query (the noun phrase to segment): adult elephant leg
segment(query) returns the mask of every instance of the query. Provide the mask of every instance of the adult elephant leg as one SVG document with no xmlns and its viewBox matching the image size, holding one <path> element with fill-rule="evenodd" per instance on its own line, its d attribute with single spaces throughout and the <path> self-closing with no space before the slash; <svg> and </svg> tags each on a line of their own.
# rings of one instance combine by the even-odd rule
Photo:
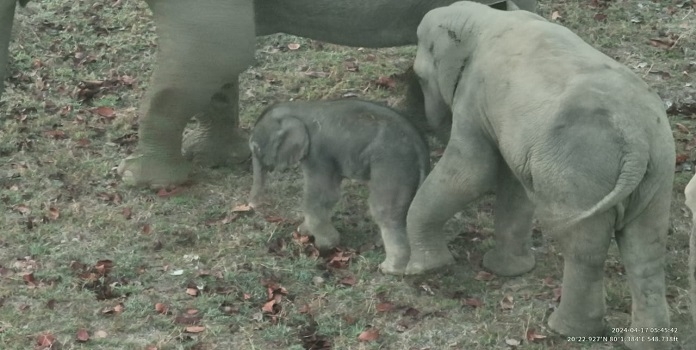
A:
<svg viewBox="0 0 696 350">
<path fill-rule="evenodd" d="M 16 0 L 0 0 L 0 99 L 4 90 L 4 80 L 6 75 L 8 59 L 8 49 L 11 36 L 14 14 L 15 12 Z"/>
<path fill-rule="evenodd" d="M 604 275 L 604 266 L 614 226 L 614 221 L 609 212 L 585 220 L 564 232 L 558 232 L 562 247 L 564 263 L 562 286 L 562 297 L 559 307 L 551 315 L 548 322 L 551 329 L 561 334 L 569 336 L 598 336 L 604 332 L 603 318 L 606 310 L 603 279 Z"/>
<path fill-rule="evenodd" d="M 469 203 L 482 195 L 495 189 L 496 174 L 500 158 L 497 151 L 478 133 L 475 127 L 463 127 L 467 132 L 451 132 L 458 137 L 452 137 L 441 159 L 418 190 L 407 214 L 407 230 L 411 252 L 410 258 L 405 274 L 417 274 L 453 263 L 454 259 L 447 246 L 447 241 L 442 231 L 445 222 Z"/>
<path fill-rule="evenodd" d="M 209 0 L 192 2 L 187 0 L 149 0 L 148 4 L 153 12 L 158 34 L 158 59 L 148 93 L 141 107 L 142 116 L 139 127 L 139 144 L 135 154 L 124 160 L 118 168 L 127 184 L 160 186 L 180 183 L 187 180 L 191 167 L 183 158 L 181 152 L 183 128 L 193 115 L 219 110 L 221 105 L 231 106 L 229 113 L 218 113 L 224 117 L 211 119 L 209 129 L 220 128 L 231 132 L 224 138 L 209 133 L 197 138 L 198 142 L 218 143 L 219 148 L 230 150 L 229 142 L 239 146 L 239 154 L 249 150 L 246 144 L 235 139 L 241 137 L 235 129 L 237 116 L 236 103 L 224 103 L 225 98 L 229 101 L 237 99 L 237 77 L 253 60 L 255 37 L 253 4 L 249 1 L 227 1 Z"/>
<path fill-rule="evenodd" d="M 692 213 L 692 229 L 690 237 L 689 265 L 688 270 L 688 276 L 691 286 L 690 294 L 691 300 L 691 306 L 692 318 L 694 323 L 694 327 L 696 327 L 696 175 L 690 181 L 686 187 L 685 192 L 686 199 L 685 203 Z"/>
<path fill-rule="evenodd" d="M 184 134 L 182 151 L 184 156 L 188 160 L 194 160 L 198 163 L 207 166 L 217 166 L 238 163 L 248 159 L 250 155 L 248 144 L 249 135 L 239 128 L 239 117 L 238 82 L 236 81 L 225 86 L 213 96 L 208 111 L 195 117 L 198 123 L 196 128 Z"/>
<path fill-rule="evenodd" d="M 648 328 L 668 328 L 670 323 L 669 316 L 669 311 L 666 299 L 664 260 L 666 252 L 666 247 L 672 186 L 671 178 L 655 195 L 653 200 L 641 215 L 632 221 L 616 234 L 616 238 L 625 269 L 632 296 L 632 317 L 631 328 L 637 327 L 638 331 L 626 333 L 626 337 L 641 337 L 654 336 L 659 338 L 662 334 L 649 332 Z M 633 350 L 642 349 L 663 349 L 665 344 L 653 343 L 644 341 L 630 342 L 626 341 L 626 345 Z"/>
<path fill-rule="evenodd" d="M 516 276 L 527 272 L 534 268 L 535 262 L 534 256 L 531 251 L 531 229 L 534 212 L 534 205 L 528 198 L 524 188 L 512 174 L 507 166 L 502 164 L 496 193 L 495 214 L 495 228 L 494 232 L 496 243 L 495 247 L 484 255 L 483 266 L 496 274 L 503 276 Z"/>
</svg>

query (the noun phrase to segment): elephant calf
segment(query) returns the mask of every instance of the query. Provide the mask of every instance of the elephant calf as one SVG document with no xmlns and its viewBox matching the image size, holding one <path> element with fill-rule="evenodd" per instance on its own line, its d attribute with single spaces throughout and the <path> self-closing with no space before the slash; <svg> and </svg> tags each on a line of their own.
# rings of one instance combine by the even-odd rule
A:
<svg viewBox="0 0 696 350">
<path fill-rule="evenodd" d="M 388 107 L 360 100 L 337 100 L 333 101 L 293 102 L 276 104 L 264 111 L 254 127 L 250 140 L 254 179 L 250 201 L 252 206 L 262 200 L 266 170 L 281 170 L 300 163 L 304 174 L 304 221 L 299 230 L 313 234 L 318 249 L 327 249 L 339 244 L 339 234 L 331 222 L 332 209 L 340 198 L 340 185 L 343 178 L 369 181 L 369 205 L 372 216 L 379 226 L 387 257 L 380 267 L 386 270 L 393 270 L 398 266 L 405 266 L 409 257 L 409 247 L 406 235 L 406 213 L 419 185 L 423 182 L 430 168 L 428 146 L 421 134 L 402 116 Z"/>
<path fill-rule="evenodd" d="M 502 12 L 471 2 L 460 2 L 428 12 L 417 29 L 418 45 L 414 68 L 422 84 L 427 118 L 435 127 L 451 120 L 451 135 L 443 156 L 419 189 L 408 211 L 407 225 L 411 254 L 405 273 L 421 273 L 454 261 L 441 234 L 443 224 L 464 206 L 487 192 L 496 192 L 495 225 L 496 247 L 484 256 L 483 266 L 501 275 L 518 275 L 532 269 L 535 262 L 531 250 L 531 228 L 534 209 L 544 229 L 556 235 L 564 256 L 562 298 L 559 307 L 549 318 L 549 327 L 565 335 L 600 335 L 604 330 L 603 318 L 605 313 L 603 267 L 612 235 L 618 243 L 633 301 L 631 331 L 626 336 L 647 337 L 669 327 L 669 314 L 665 294 L 664 260 L 675 159 L 674 141 L 662 101 L 644 82 L 624 66 L 591 47 L 571 31 L 526 11 Z M 628 347 L 639 349 L 665 346 L 625 337 Z"/>
</svg>

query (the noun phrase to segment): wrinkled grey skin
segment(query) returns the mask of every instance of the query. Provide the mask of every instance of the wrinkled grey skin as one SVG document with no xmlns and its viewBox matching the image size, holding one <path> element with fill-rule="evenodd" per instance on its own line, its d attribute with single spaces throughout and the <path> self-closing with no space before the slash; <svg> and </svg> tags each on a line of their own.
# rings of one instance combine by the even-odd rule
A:
<svg viewBox="0 0 696 350">
<path fill-rule="evenodd" d="M 603 279 L 603 266 L 612 236 L 616 239 L 624 263 L 633 301 L 631 327 L 669 327 L 669 314 L 665 296 L 664 259 L 675 158 L 674 141 L 662 101 L 645 83 L 627 68 L 596 50 L 567 29 L 526 11 L 503 12 L 469 2 L 459 2 L 450 6 L 430 11 L 418 27 L 418 47 L 414 68 L 423 88 L 427 118 L 434 125 L 452 121 L 451 136 L 443 156 L 418 191 L 409 209 L 407 223 L 411 254 L 406 273 L 421 273 L 454 262 L 442 233 L 443 224 L 454 214 L 485 193 L 496 192 L 495 217 L 496 246 L 484 256 L 483 266 L 498 274 L 508 276 L 519 275 L 532 269 L 535 263 L 530 249 L 532 218 L 535 210 L 543 228 L 560 242 L 564 258 L 562 297 L 559 307 L 549 318 L 549 327 L 565 335 L 600 335 L 604 330 L 605 305 Z M 660 348 L 665 344 L 643 342 L 626 342 L 631 349 Z M 626 335 L 647 336 L 656 334 L 636 332 Z"/>
<path fill-rule="evenodd" d="M 428 146 L 421 134 L 401 115 L 388 107 L 360 100 L 337 100 L 281 103 L 268 108 L 258 120 L 253 130 L 249 143 L 252 155 L 254 181 L 249 203 L 256 205 L 264 200 L 265 177 L 266 171 L 286 169 L 300 163 L 304 176 L 304 221 L 299 231 L 312 234 L 319 249 L 325 250 L 336 246 L 339 242 L 339 234 L 331 222 L 332 211 L 340 196 L 340 184 L 344 178 L 368 182 L 370 193 L 368 201 L 371 213 L 379 227 L 387 258 L 379 267 L 389 271 L 405 267 L 410 254 L 406 233 L 406 213 L 417 188 L 425 178 L 430 168 Z"/>
<path fill-rule="evenodd" d="M 146 96 L 141 105 L 138 148 L 134 154 L 121 162 L 118 171 L 127 184 L 145 186 L 175 185 L 187 181 L 192 166 L 184 159 L 193 159 L 205 165 L 219 165 L 248 159 L 247 137 L 238 129 L 238 75 L 254 62 L 255 36 L 283 32 L 343 45 L 370 47 L 385 47 L 416 44 L 415 30 L 422 17 L 428 10 L 452 3 L 452 0 L 164 0 L 146 0 L 153 13 L 159 39 L 157 61 Z M 15 0 L 0 0 L 0 80 L 4 78 Z M 198 127 L 181 139 L 184 128 L 193 115 L 197 115 Z M 516 0 L 521 9 L 535 11 L 536 0 Z M 493 4 L 501 0 L 478 0 Z M 514 4 L 506 2 L 508 8 L 518 8 Z"/>
<path fill-rule="evenodd" d="M 696 328 L 696 179 L 696 175 L 689 182 L 685 189 L 685 194 L 686 198 L 685 203 L 692 213 L 693 220 L 692 223 L 692 231 L 690 237 L 690 249 L 688 273 L 689 279 L 691 286 L 690 292 L 692 319 Z"/>
</svg>

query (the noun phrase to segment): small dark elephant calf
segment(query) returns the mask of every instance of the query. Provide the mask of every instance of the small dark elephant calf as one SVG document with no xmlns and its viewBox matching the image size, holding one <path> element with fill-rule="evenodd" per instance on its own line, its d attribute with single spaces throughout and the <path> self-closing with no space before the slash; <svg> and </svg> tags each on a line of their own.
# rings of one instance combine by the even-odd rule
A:
<svg viewBox="0 0 696 350">
<path fill-rule="evenodd" d="M 406 232 L 406 214 L 418 187 L 424 180 L 430 169 L 428 147 L 424 138 L 403 116 L 386 106 L 359 100 L 338 100 L 332 101 L 292 102 L 277 104 L 268 108 L 257 121 L 250 139 L 254 178 L 250 201 L 252 205 L 258 204 L 263 195 L 266 171 L 281 170 L 300 163 L 304 174 L 304 221 L 299 230 L 310 233 L 315 237 L 315 244 L 320 250 L 337 246 L 341 237 L 331 222 L 332 209 L 340 198 L 340 185 L 343 178 L 368 181 L 370 191 L 369 205 L 372 216 L 379 226 L 387 257 L 379 268 L 390 270 L 406 264 L 411 254 Z"/>
</svg>

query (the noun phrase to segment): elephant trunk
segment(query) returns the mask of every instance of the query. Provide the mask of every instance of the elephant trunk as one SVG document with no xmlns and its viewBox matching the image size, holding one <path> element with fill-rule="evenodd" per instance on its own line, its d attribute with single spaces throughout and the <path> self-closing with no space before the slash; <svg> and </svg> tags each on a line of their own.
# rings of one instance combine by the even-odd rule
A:
<svg viewBox="0 0 696 350">
<path fill-rule="evenodd" d="M 4 90 L 4 80 L 7 72 L 8 54 L 8 49 L 11 36 L 13 22 L 16 4 L 15 0 L 6 0 L 4 1 L 0 1 L 0 99 Z"/>
<path fill-rule="evenodd" d="M 253 207 L 257 207 L 260 206 L 265 198 L 266 182 L 267 171 L 262 165 L 256 154 L 252 153 L 252 160 L 253 182 L 249 200 L 249 204 Z"/>
</svg>

